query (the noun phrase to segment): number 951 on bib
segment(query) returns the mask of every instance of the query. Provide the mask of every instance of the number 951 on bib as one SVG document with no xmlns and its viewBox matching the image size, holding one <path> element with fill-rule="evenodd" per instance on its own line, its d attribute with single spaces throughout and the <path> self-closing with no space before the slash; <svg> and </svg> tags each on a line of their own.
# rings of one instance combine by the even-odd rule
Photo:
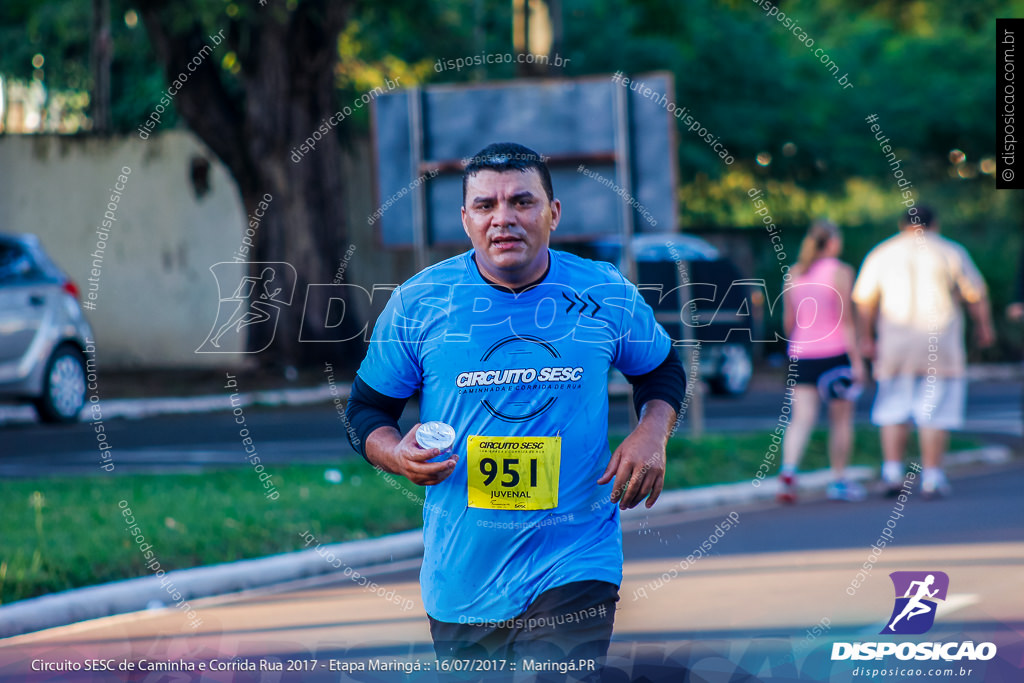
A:
<svg viewBox="0 0 1024 683">
<path fill-rule="evenodd" d="M 558 504 L 558 482 L 560 467 L 561 437 L 510 437 L 468 436 L 468 506 L 474 508 L 505 510 L 542 510 L 555 508 Z"/>
</svg>

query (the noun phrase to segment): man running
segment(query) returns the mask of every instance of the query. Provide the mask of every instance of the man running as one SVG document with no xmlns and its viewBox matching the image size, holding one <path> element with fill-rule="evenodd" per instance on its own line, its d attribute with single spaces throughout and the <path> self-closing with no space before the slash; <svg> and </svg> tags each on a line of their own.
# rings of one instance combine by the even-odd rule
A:
<svg viewBox="0 0 1024 683">
<path fill-rule="evenodd" d="M 354 434 L 353 445 L 375 466 L 427 487 L 421 588 L 436 653 L 442 658 L 553 661 L 567 656 L 593 662 L 607 653 L 622 574 L 622 543 L 618 512 L 644 501 L 651 508 L 662 490 L 667 438 L 685 393 L 685 376 L 670 339 L 636 289 L 614 267 L 548 248 L 562 212 L 546 164 L 536 152 L 515 143 L 498 143 L 481 150 L 464 169 L 462 223 L 473 249 L 424 270 L 397 288 L 375 326 L 370 347 L 356 377 L 347 410 Z M 613 453 L 609 450 L 607 372 L 614 365 L 632 381 L 639 424 Z M 419 392 L 421 421 L 443 421 L 456 430 L 453 453 L 435 461 L 440 451 L 419 448 L 414 428 L 403 435 L 396 424 L 408 399 Z"/>
<path fill-rule="evenodd" d="M 931 611 L 932 607 L 922 602 L 923 599 L 932 597 L 939 592 L 938 588 L 932 591 L 927 590 L 934 583 L 935 579 L 934 575 L 928 574 L 923 581 L 915 581 L 911 582 L 903 597 L 910 597 L 904 608 L 896 618 L 889 624 L 888 629 L 893 632 L 895 626 L 902 618 L 906 617 L 908 621 L 914 616 L 927 613 Z M 911 598 L 911 593 L 915 591 L 915 585 L 917 588 L 915 593 Z"/>
</svg>

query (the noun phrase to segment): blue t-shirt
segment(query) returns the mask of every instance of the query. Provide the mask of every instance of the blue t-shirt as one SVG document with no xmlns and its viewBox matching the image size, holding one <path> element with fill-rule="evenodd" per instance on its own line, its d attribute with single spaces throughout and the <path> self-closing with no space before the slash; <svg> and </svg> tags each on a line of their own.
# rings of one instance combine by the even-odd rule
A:
<svg viewBox="0 0 1024 683">
<path fill-rule="evenodd" d="M 424 557 L 420 578 L 426 612 L 439 621 L 502 620 L 519 615 L 542 592 L 573 581 L 602 580 L 618 585 L 622 577 L 622 546 L 618 507 L 609 502 L 612 486 L 595 484 L 609 462 L 607 373 L 611 365 L 628 375 L 645 374 L 664 362 L 672 342 L 636 289 L 612 266 L 550 249 L 550 270 L 542 283 L 520 294 L 497 290 L 481 276 L 470 251 L 427 268 L 396 289 L 376 323 L 367 355 L 357 374 L 377 392 L 400 399 L 421 392 L 420 421 L 443 421 L 456 429 L 454 451 L 461 456 L 453 473 L 440 484 L 427 487 L 424 514 Z M 562 436 L 557 508 L 547 510 L 496 510 L 468 507 L 466 449 L 468 436 Z"/>
</svg>

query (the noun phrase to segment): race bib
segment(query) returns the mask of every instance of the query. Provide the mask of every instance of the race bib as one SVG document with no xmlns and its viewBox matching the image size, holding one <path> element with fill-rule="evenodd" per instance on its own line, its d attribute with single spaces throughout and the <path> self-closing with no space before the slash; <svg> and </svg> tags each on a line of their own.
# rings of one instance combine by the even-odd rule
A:
<svg viewBox="0 0 1024 683">
<path fill-rule="evenodd" d="M 510 437 L 468 436 L 468 507 L 504 510 L 542 510 L 555 508 L 558 504 L 558 483 L 560 467 L 561 437 Z"/>
</svg>

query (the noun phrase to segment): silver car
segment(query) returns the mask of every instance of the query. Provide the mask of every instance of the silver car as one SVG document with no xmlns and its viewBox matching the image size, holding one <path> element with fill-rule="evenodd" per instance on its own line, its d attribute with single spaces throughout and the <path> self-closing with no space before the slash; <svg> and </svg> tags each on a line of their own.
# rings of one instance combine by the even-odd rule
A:
<svg viewBox="0 0 1024 683">
<path fill-rule="evenodd" d="M 86 340 L 93 340 L 92 332 L 78 303 L 79 290 L 44 252 L 37 236 L 0 234 L 0 398 L 33 402 L 41 420 L 48 422 L 72 422 L 77 420 L 86 402 Z"/>
</svg>

